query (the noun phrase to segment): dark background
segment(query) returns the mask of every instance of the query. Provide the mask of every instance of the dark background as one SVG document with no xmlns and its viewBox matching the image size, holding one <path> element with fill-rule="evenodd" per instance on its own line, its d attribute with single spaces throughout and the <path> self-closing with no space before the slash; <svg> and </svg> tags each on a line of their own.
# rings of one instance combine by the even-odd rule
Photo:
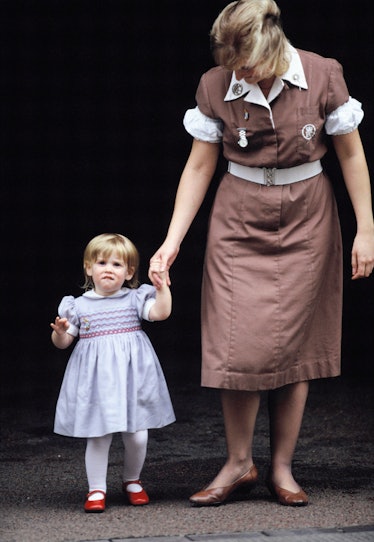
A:
<svg viewBox="0 0 374 542">
<path fill-rule="evenodd" d="M 15 2 L 0 2 L 1 38 L 1 233 L 2 245 L 1 282 L 1 397 L 4 403 L 23 401 L 42 406 L 55 403 L 69 351 L 59 351 L 51 345 L 49 324 L 54 318 L 62 295 L 81 295 L 82 256 L 85 245 L 93 236 L 106 231 L 121 232 L 132 239 L 141 253 L 141 281 L 147 282 L 148 260 L 164 238 L 172 210 L 177 183 L 192 142 L 182 125 L 184 111 L 195 105 L 194 96 L 201 73 L 212 66 L 208 35 L 213 20 L 227 2 L 219 0 L 101 1 L 59 0 Z M 373 165 L 373 0 L 361 0 L 357 2 L 279 0 L 285 31 L 293 45 L 338 59 L 343 65 L 351 95 L 363 103 L 365 116 L 360 130 L 371 170 Z M 213 194 L 223 166 L 222 162 L 207 198 L 183 244 L 179 257 L 172 270 L 174 309 L 169 321 L 145 326 L 158 353 L 168 379 L 189 379 L 199 384 L 200 352 L 199 319 L 200 284 L 207 218 Z M 344 247 L 343 371 L 347 376 L 369 378 L 373 375 L 374 280 L 350 281 L 350 251 L 355 229 L 354 215 L 333 153 L 325 164 L 333 178 L 341 216 Z"/>
</svg>

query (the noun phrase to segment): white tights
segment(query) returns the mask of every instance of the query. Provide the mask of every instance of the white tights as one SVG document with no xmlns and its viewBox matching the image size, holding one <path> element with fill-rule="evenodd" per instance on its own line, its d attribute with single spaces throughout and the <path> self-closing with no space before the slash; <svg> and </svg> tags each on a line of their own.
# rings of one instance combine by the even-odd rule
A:
<svg viewBox="0 0 374 542">
<path fill-rule="evenodd" d="M 109 450 L 112 442 L 113 434 L 109 434 L 101 437 L 88 438 L 86 447 L 85 460 L 89 491 L 100 490 L 106 493 L 107 489 L 106 481 L 108 464 Z M 134 433 L 122 432 L 121 434 L 124 447 L 123 481 L 139 480 L 146 456 L 148 437 L 148 430 L 143 430 Z"/>
</svg>

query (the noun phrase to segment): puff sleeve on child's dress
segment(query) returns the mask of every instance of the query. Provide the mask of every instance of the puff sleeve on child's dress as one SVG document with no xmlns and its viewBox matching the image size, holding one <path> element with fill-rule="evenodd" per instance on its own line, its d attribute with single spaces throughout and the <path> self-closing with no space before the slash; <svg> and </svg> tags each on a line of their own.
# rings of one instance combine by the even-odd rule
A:
<svg viewBox="0 0 374 542">
<path fill-rule="evenodd" d="M 137 311 L 139 318 L 144 320 L 151 321 L 149 317 L 149 313 L 150 309 L 154 304 L 156 300 L 156 291 L 155 287 L 147 284 L 142 284 L 136 291 L 135 299 Z"/>
<path fill-rule="evenodd" d="M 70 325 L 67 331 L 67 333 L 75 337 L 78 336 L 79 330 L 79 319 L 75 303 L 75 300 L 73 296 L 64 296 L 58 308 L 58 314 L 60 318 L 67 318 Z"/>
</svg>

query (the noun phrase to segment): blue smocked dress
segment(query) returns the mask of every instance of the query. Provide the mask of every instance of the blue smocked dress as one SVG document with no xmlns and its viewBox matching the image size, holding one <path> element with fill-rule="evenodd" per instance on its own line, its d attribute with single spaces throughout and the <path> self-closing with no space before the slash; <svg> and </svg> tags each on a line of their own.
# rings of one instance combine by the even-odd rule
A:
<svg viewBox="0 0 374 542">
<path fill-rule="evenodd" d="M 54 431 L 62 435 L 76 437 L 97 437 L 116 432 L 134 432 L 145 429 L 162 427 L 176 421 L 166 382 L 159 360 L 148 337 L 141 327 L 141 319 L 148 319 L 149 309 L 155 301 L 155 288 L 149 285 L 143 285 L 136 289 L 124 288 L 112 296 L 100 296 L 92 290 L 77 298 L 68 295 L 62 299 L 58 312 L 60 317 L 66 317 L 70 323 L 68 333 L 79 338 L 67 365 L 57 404 Z"/>
</svg>

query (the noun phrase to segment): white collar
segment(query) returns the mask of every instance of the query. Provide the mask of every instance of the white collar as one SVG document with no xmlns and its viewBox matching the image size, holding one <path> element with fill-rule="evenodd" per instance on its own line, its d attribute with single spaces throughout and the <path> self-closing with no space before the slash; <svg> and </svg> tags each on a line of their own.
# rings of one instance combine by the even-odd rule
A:
<svg viewBox="0 0 374 542">
<path fill-rule="evenodd" d="M 288 44 L 288 51 L 291 56 L 290 64 L 288 69 L 281 77 L 282 80 L 286 80 L 294 86 L 307 90 L 308 86 L 299 53 L 291 44 Z"/>
<path fill-rule="evenodd" d="M 290 64 L 288 69 L 281 77 L 276 77 L 268 97 L 268 100 L 265 99 L 258 84 L 249 84 L 242 78 L 239 82 L 235 76 L 235 72 L 233 72 L 229 88 L 223 101 L 232 101 L 243 97 L 244 101 L 266 105 L 279 95 L 284 86 L 284 81 L 286 81 L 297 87 L 304 89 L 308 89 L 308 85 L 306 79 L 304 71 L 298 51 L 290 44 L 288 44 L 288 51 L 291 56 Z"/>
<path fill-rule="evenodd" d="M 129 290 L 130 289 L 125 287 L 120 289 L 120 290 L 109 296 L 104 296 L 96 293 L 93 289 L 91 290 L 86 291 L 82 296 L 86 297 L 94 299 L 113 298 L 122 297 L 128 294 Z"/>
</svg>

